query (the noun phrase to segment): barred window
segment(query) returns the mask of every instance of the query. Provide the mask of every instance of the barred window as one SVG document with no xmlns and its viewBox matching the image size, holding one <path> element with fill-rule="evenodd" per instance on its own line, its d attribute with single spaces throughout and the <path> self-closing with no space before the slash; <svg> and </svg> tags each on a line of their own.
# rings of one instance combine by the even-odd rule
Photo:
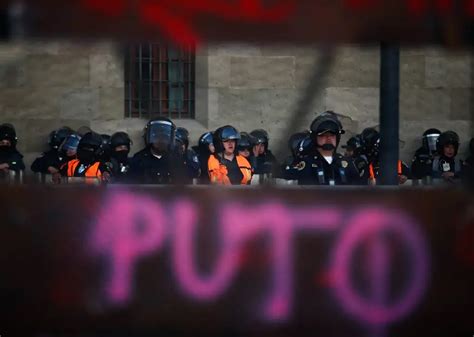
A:
<svg viewBox="0 0 474 337">
<path fill-rule="evenodd" d="M 129 46 L 126 51 L 125 66 L 125 117 L 149 118 L 166 117 L 174 119 L 185 118 L 194 118 L 195 66 L 195 57 L 194 50 L 188 50 L 173 48 L 164 45 L 150 43 Z"/>
</svg>

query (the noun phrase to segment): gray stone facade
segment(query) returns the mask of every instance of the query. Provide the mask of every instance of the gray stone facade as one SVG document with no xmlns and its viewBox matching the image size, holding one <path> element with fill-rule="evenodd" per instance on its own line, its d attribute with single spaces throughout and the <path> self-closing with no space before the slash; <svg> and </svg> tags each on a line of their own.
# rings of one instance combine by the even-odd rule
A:
<svg viewBox="0 0 474 337">
<path fill-rule="evenodd" d="M 379 93 L 379 51 L 377 47 L 343 46 L 335 50 L 332 65 L 328 71 L 327 79 L 304 116 L 293 116 L 321 53 L 320 49 L 290 46 L 228 45 L 221 44 L 199 48 L 196 57 L 196 118 L 192 120 L 175 120 L 176 124 L 189 128 L 194 142 L 205 130 L 212 130 L 224 124 L 232 124 L 243 132 L 262 127 L 268 130 L 273 144 L 288 138 L 288 124 L 297 117 L 300 129 L 306 128 L 317 113 L 330 109 L 340 114 L 347 132 L 343 140 L 367 127 L 378 125 Z M 124 118 L 124 93 L 123 60 L 118 47 L 109 43 L 74 44 L 67 42 L 45 42 L 37 41 L 0 45 L 0 122 L 10 122 L 16 126 L 19 139 L 19 148 L 25 155 L 27 165 L 46 148 L 47 135 L 53 129 L 66 125 L 76 128 L 85 124 L 100 133 L 127 131 L 134 140 L 133 152 L 138 150 L 143 146 L 141 132 L 147 120 Z M 434 48 L 402 49 L 401 60 L 401 95 L 400 102 L 401 122 L 400 139 L 401 159 L 408 161 L 419 144 L 419 137 L 427 127 L 436 127 L 442 130 L 452 129 L 458 132 L 464 144 L 473 136 L 473 59 L 469 52 L 449 52 Z"/>
</svg>

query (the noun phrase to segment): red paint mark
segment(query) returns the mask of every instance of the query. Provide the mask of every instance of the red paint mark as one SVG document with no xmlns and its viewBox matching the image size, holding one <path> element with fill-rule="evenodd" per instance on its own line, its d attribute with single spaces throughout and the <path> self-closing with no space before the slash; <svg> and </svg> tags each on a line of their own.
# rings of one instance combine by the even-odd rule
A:
<svg viewBox="0 0 474 337">
<path fill-rule="evenodd" d="M 242 0 L 233 2 L 220 0 L 144 0 L 135 2 L 139 17 L 148 24 L 159 28 L 172 40 L 182 46 L 197 45 L 200 41 L 199 33 L 193 23 L 196 19 L 205 15 L 246 23 L 267 23 L 274 24 L 286 22 L 295 11 L 297 6 L 295 0 L 276 0 L 272 6 L 263 6 L 260 0 Z M 116 16 L 127 14 L 126 0 L 82 0 L 82 4 L 87 8 L 97 11 L 110 16 Z M 133 3 L 129 0 L 129 5 Z"/>
<path fill-rule="evenodd" d="M 168 10 L 160 5 L 149 3 L 145 3 L 140 6 L 140 14 L 144 21 L 152 25 L 159 25 L 163 32 L 171 39 L 181 46 L 196 46 L 201 41 L 193 28 L 184 20 L 178 16 L 173 14 Z"/>
</svg>

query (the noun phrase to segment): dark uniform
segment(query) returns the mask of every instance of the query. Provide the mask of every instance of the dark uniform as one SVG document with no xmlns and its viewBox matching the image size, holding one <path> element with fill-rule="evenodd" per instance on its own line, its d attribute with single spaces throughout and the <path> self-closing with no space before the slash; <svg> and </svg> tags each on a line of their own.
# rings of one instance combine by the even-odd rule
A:
<svg viewBox="0 0 474 337">
<path fill-rule="evenodd" d="M 378 131 L 373 128 L 367 128 L 362 131 L 360 138 L 360 146 L 358 146 L 354 153 L 354 163 L 358 171 L 359 175 L 360 182 L 363 184 L 368 184 L 369 179 L 371 176 L 371 169 L 370 167 L 371 163 L 375 163 L 378 162 L 379 145 L 380 139 L 380 135 Z"/>
<path fill-rule="evenodd" d="M 48 174 L 52 173 L 49 168 L 59 169 L 61 165 L 62 157 L 59 151 L 60 146 L 69 135 L 73 133 L 72 129 L 68 127 L 64 127 L 50 132 L 48 143 L 50 150 L 44 152 L 42 156 L 35 159 L 31 166 L 31 171 L 38 173 Z"/>
<path fill-rule="evenodd" d="M 269 149 L 269 140 L 268 133 L 262 129 L 253 130 L 250 134 L 255 140 L 255 145 L 263 144 L 265 149 L 264 153 L 256 156 L 252 153 L 248 159 L 253 169 L 254 173 L 258 175 L 265 174 L 271 174 L 275 173 L 274 171 L 278 166 L 278 162 L 276 158 Z"/>
<path fill-rule="evenodd" d="M 331 111 L 327 111 L 316 118 L 310 126 L 312 147 L 309 153 L 297 164 L 293 168 L 297 170 L 298 184 L 303 185 L 352 185 L 359 184 L 359 176 L 357 171 L 351 158 L 344 157 L 336 152 L 337 147 L 340 141 L 340 138 L 344 131 L 340 122 L 336 114 Z M 330 143 L 318 144 L 318 137 L 328 134 L 336 135 L 336 145 Z M 332 158 L 328 160 L 321 153 L 321 151 L 332 152 Z"/>
<path fill-rule="evenodd" d="M 433 159 L 432 170 L 432 179 L 441 179 L 447 182 L 453 183 L 461 178 L 462 165 L 462 161 L 455 159 L 460 145 L 459 136 L 453 131 L 447 131 L 442 133 L 437 140 L 437 147 L 438 155 Z M 454 145 L 454 156 L 450 157 L 447 156 L 446 157 L 444 147 L 448 145 Z M 452 173 L 452 177 L 446 177 L 444 173 L 448 173 Z"/>
<path fill-rule="evenodd" d="M 427 129 L 423 134 L 422 143 L 422 147 L 416 150 L 414 157 L 412 161 L 411 172 L 413 178 L 418 179 L 424 179 L 427 177 L 431 177 L 432 175 L 433 160 L 437 154 L 436 143 L 438 138 L 441 133 L 439 129 Z"/>
<path fill-rule="evenodd" d="M 135 154 L 130 163 L 130 170 L 129 172 L 131 181 L 135 183 L 154 184 L 162 184 L 189 183 L 189 179 L 187 178 L 185 165 L 175 146 L 175 140 L 176 126 L 172 121 L 166 118 L 159 118 L 149 121 L 145 130 L 145 142 L 147 147 Z"/>
<path fill-rule="evenodd" d="M 130 167 L 130 163 L 129 154 L 131 147 L 131 141 L 127 133 L 123 132 L 116 132 L 111 136 L 110 141 L 110 148 L 111 146 L 110 155 L 111 158 L 109 163 L 113 178 L 113 182 L 123 183 L 128 182 L 128 178 Z M 117 148 L 125 145 L 126 149 L 121 149 L 117 151 Z"/>
<path fill-rule="evenodd" d="M 359 184 L 359 174 L 351 158 L 345 157 L 340 154 L 336 153 L 333 155 L 331 164 L 317 151 L 312 154 L 307 156 L 295 166 L 295 169 L 300 172 L 297 174 L 298 178 L 298 184 L 303 185 L 354 185 Z"/>
<path fill-rule="evenodd" d="M 307 130 L 307 132 L 302 132 L 296 133 L 291 136 L 288 141 L 288 147 L 291 153 L 284 161 L 281 166 L 281 178 L 288 180 L 294 180 L 298 179 L 298 172 L 299 172 L 296 168 L 298 163 L 304 158 L 303 149 L 304 144 L 303 140 L 310 139 L 310 134 Z"/>
<path fill-rule="evenodd" d="M 185 183 L 189 183 L 189 179 L 185 179 L 185 168 L 180 156 L 176 152 L 172 153 L 166 153 L 159 155 L 153 153 L 151 149 L 147 147 L 134 155 L 130 163 L 130 170 L 129 172 L 131 181 L 144 184 L 162 184 Z M 182 167 L 178 167 L 179 164 Z"/>
<path fill-rule="evenodd" d="M 375 158 L 369 165 L 369 178 L 372 179 L 376 179 L 379 177 L 380 165 L 378 158 Z M 404 162 L 399 160 L 398 163 L 397 172 L 399 176 L 401 175 L 405 176 L 409 179 L 411 177 L 411 173 L 409 168 Z"/>
<path fill-rule="evenodd" d="M 6 140 L 10 142 L 10 145 L 4 145 L 0 146 L 0 164 L 8 164 L 8 170 L 17 172 L 22 171 L 26 168 L 23 161 L 23 156 L 16 148 L 17 141 L 16 132 L 13 126 L 9 124 L 2 124 L 0 127 L 0 141 Z"/>
<path fill-rule="evenodd" d="M 201 166 L 198 155 L 193 149 L 189 148 L 189 134 L 188 130 L 182 127 L 178 127 L 176 131 L 176 143 L 179 155 L 186 168 L 187 177 L 192 183 L 192 180 L 200 177 L 201 173 Z"/>
<path fill-rule="evenodd" d="M 200 136 L 198 141 L 198 145 L 193 148 L 198 157 L 200 165 L 200 169 L 201 173 L 199 179 L 199 184 L 209 184 L 210 182 L 208 168 L 208 162 L 209 158 L 212 153 L 211 152 L 210 147 L 213 147 L 213 132 L 207 132 Z"/>
</svg>

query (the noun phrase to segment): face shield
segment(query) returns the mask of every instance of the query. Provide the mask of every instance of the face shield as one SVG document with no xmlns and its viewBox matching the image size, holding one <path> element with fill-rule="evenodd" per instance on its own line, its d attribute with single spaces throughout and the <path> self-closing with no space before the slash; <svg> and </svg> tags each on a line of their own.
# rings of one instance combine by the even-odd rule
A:
<svg viewBox="0 0 474 337">
<path fill-rule="evenodd" d="M 60 147 L 60 150 L 64 152 L 67 152 L 68 150 L 73 151 L 77 151 L 78 146 L 81 139 L 81 137 L 77 135 L 69 135 L 64 141 Z"/>
<path fill-rule="evenodd" d="M 159 148 L 163 150 L 165 149 L 169 149 L 174 146 L 175 136 L 175 128 L 173 124 L 169 122 L 165 121 L 159 121 L 150 124 L 147 129 L 146 139 L 147 145 L 151 145 L 154 147 Z"/>
<path fill-rule="evenodd" d="M 435 152 L 437 148 L 436 146 L 437 140 L 438 139 L 440 135 L 438 134 L 429 134 L 425 136 L 424 136 L 426 140 L 426 143 L 430 152 Z"/>
</svg>

